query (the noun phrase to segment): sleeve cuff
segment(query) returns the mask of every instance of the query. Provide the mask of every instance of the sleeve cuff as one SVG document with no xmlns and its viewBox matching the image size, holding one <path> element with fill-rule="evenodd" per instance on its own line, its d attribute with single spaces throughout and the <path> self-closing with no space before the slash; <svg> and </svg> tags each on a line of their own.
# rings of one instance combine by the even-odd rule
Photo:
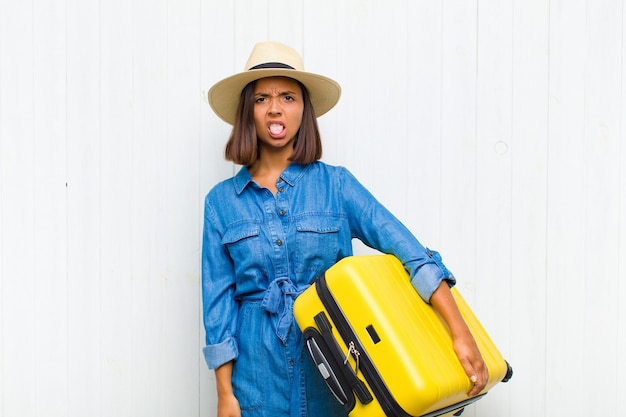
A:
<svg viewBox="0 0 626 417">
<path fill-rule="evenodd" d="M 228 337 L 226 340 L 218 344 L 210 345 L 205 346 L 202 351 L 206 362 L 210 370 L 211 369 L 215 369 L 228 362 L 237 359 L 238 355 L 238 349 L 236 340 L 232 337 Z"/>
<path fill-rule="evenodd" d="M 448 269 L 443 264 L 440 256 L 437 252 L 428 250 L 428 254 L 434 262 L 425 264 L 420 267 L 412 278 L 411 283 L 423 300 L 429 302 L 432 295 L 439 286 L 442 280 L 446 280 L 450 288 L 456 284 L 456 279 Z"/>
</svg>

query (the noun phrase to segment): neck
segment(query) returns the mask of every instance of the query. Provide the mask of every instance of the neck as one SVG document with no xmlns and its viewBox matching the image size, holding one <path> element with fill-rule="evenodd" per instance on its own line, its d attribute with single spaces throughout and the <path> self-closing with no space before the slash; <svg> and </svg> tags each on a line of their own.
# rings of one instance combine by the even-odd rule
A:
<svg viewBox="0 0 626 417">
<path fill-rule="evenodd" d="M 275 195 L 276 191 L 276 182 L 281 174 L 291 163 L 286 157 L 267 153 L 269 152 L 264 152 L 254 165 L 248 169 L 253 179 L 260 185 L 271 190 Z"/>
<path fill-rule="evenodd" d="M 274 151 L 270 149 L 262 149 L 259 158 L 251 168 L 250 166 L 250 171 L 253 177 L 260 173 L 277 172 L 279 174 L 290 165 L 291 161 L 289 159 L 293 152 L 293 149 L 283 149 Z"/>
</svg>

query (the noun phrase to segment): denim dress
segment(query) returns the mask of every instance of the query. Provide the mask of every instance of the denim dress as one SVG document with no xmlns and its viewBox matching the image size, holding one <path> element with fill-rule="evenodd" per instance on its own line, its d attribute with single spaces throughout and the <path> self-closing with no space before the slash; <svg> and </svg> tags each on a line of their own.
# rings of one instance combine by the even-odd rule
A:
<svg viewBox="0 0 626 417">
<path fill-rule="evenodd" d="M 346 412 L 331 394 L 305 350 L 302 335 L 293 316 L 293 302 L 300 293 L 310 286 L 314 279 L 342 258 L 352 255 L 352 239 L 356 238 L 380 252 L 394 254 L 403 263 L 417 292 L 427 301 L 443 279 L 453 286 L 455 279 L 443 264 L 438 253 L 423 247 L 410 231 L 366 190 L 347 169 L 317 162 L 304 165 L 293 163 L 278 178 L 276 195 L 255 183 L 245 167 L 235 176 L 216 185 L 207 195 L 205 201 L 202 255 L 202 281 L 203 315 L 206 337 L 203 353 L 209 368 L 214 369 L 227 362 L 233 361 L 232 385 L 244 417 L 320 417 L 347 416 Z"/>
</svg>

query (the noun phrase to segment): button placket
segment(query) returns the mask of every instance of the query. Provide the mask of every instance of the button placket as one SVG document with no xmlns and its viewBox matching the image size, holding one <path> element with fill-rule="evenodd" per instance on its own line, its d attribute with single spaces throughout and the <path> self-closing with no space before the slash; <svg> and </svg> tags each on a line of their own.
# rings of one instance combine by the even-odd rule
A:
<svg viewBox="0 0 626 417">
<path fill-rule="evenodd" d="M 276 183 L 278 191 L 275 196 L 272 194 L 271 205 L 271 213 L 268 213 L 271 225 L 271 238 L 274 245 L 273 258 L 274 268 L 276 277 L 286 276 L 288 273 L 288 260 L 287 243 L 285 239 L 284 219 L 287 211 L 283 206 L 284 200 L 284 184 L 281 180 Z"/>
<path fill-rule="evenodd" d="M 285 182 L 281 179 L 279 179 L 276 184 L 278 192 L 276 196 L 276 203 L 278 215 L 283 219 L 287 213 L 287 201 L 285 191 Z"/>
</svg>

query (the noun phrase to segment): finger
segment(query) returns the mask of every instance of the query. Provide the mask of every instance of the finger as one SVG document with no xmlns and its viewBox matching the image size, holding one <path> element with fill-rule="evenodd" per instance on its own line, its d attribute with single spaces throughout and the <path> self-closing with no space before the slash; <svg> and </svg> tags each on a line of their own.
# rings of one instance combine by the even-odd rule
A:
<svg viewBox="0 0 626 417">
<path fill-rule="evenodd" d="M 470 381 L 474 384 L 468 393 L 468 395 L 471 397 L 479 394 L 485 387 L 488 381 L 489 376 L 488 371 L 483 361 L 474 368 L 479 368 L 477 374 L 470 376 Z"/>
<path fill-rule="evenodd" d="M 468 397 L 473 397 L 479 394 L 481 389 L 479 387 L 475 386 L 468 392 Z"/>
<path fill-rule="evenodd" d="M 475 389 L 478 378 L 476 370 L 475 370 L 470 361 L 466 360 L 461 360 L 461 364 L 472 385 L 472 386 L 468 394 L 472 393 Z"/>
</svg>

